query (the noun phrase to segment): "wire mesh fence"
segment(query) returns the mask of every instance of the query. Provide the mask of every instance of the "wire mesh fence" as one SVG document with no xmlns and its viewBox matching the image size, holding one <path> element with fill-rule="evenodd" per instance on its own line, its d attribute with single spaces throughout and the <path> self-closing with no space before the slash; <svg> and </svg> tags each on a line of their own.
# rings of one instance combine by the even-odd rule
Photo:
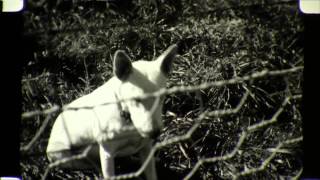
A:
<svg viewBox="0 0 320 180">
<path fill-rule="evenodd" d="M 249 136 L 254 132 L 269 126 L 277 122 L 279 117 L 285 109 L 295 108 L 302 96 L 301 94 L 292 94 L 288 93 L 282 101 L 282 103 L 270 118 L 262 119 L 258 122 L 253 123 L 243 127 L 237 134 L 237 139 L 234 143 L 234 147 L 229 147 L 229 151 L 217 156 L 207 157 L 199 157 L 193 165 L 189 168 L 189 172 L 185 174 L 183 179 L 192 179 L 201 166 L 226 161 L 234 158 L 241 159 L 244 153 L 242 148 Z M 142 174 L 153 156 L 159 150 L 174 144 L 177 144 L 190 139 L 198 128 L 209 120 L 214 118 L 232 115 L 241 119 L 246 117 L 238 114 L 246 104 L 249 98 L 255 95 L 247 88 L 235 107 L 217 110 L 208 110 L 200 102 L 200 112 L 198 116 L 193 119 L 191 126 L 185 134 L 179 135 L 174 135 L 174 137 L 165 138 L 161 141 L 154 144 L 147 158 L 141 166 L 136 172 L 121 174 L 112 177 L 109 179 L 126 179 L 138 177 Z M 202 84 L 195 86 L 177 86 L 170 88 L 162 89 L 153 93 L 133 98 L 138 98 L 142 99 L 152 97 L 160 98 L 162 96 L 178 93 L 196 92 L 202 90 L 215 87 L 222 87 L 234 84 L 249 84 L 256 80 L 260 80 L 267 79 L 274 76 L 286 76 L 290 77 L 293 74 L 301 74 L 303 70 L 303 66 L 293 67 L 293 68 L 278 70 L 265 70 L 253 73 L 247 76 L 237 77 L 227 80 L 216 81 Z M 240 170 L 233 171 L 228 179 L 237 179 L 257 173 L 266 170 L 277 155 L 288 152 L 285 147 L 298 144 L 302 141 L 303 137 L 299 136 L 296 137 L 292 136 L 283 141 L 275 142 L 269 144 L 269 148 L 265 149 L 267 155 L 261 158 L 255 167 L 246 167 Z M 21 117 L 23 121 L 39 116 L 45 116 L 45 119 L 30 142 L 20 148 L 21 154 L 28 154 L 44 132 L 50 122 L 57 112 L 68 111 L 75 111 L 79 109 L 91 109 L 97 106 L 87 106 L 72 108 L 55 106 L 48 109 L 28 112 L 23 113 Z M 58 168 L 63 164 L 73 160 L 86 158 L 89 151 L 93 146 L 89 143 L 82 153 L 50 163 L 41 178 L 46 179 L 50 171 L 54 168 Z M 119 135 L 132 131 L 133 133 L 136 127 L 131 126 L 122 128 L 118 133 Z M 126 101 L 131 99 L 121 99 L 117 101 L 99 104 L 98 106 L 103 106 L 112 103 L 118 103 L 122 101 Z M 298 179 L 303 169 L 301 169 L 291 178 Z M 106 140 L 116 140 L 112 137 L 102 137 Z M 182 147 L 181 153 L 186 154 Z"/>
<path fill-rule="evenodd" d="M 93 106 L 72 107 L 60 106 L 88 92 L 111 76 L 111 55 L 116 49 L 124 48 L 133 59 L 153 59 L 162 48 L 170 44 L 179 42 L 181 53 L 177 62 L 177 68 L 169 79 L 168 88 L 138 97 L 139 99 L 166 96 L 163 117 L 165 126 L 144 163 L 135 170 L 119 174 L 110 179 L 124 179 L 140 177 L 153 156 L 159 159 L 157 164 L 179 174 L 179 179 L 298 179 L 302 172 L 301 153 L 302 129 L 301 102 L 303 64 L 301 34 L 303 27 L 299 18 L 297 1 L 288 0 L 235 1 L 154 0 L 146 1 L 107 0 L 91 1 L 28 1 L 29 10 L 25 11 L 25 37 L 31 39 L 30 54 L 25 63 L 22 82 L 23 88 L 22 140 L 20 149 L 22 160 L 21 165 L 25 179 L 48 179 L 54 178 L 86 179 L 85 176 L 60 170 L 62 165 L 74 160 L 87 159 L 88 153 L 96 142 L 88 143 L 82 153 L 49 164 L 43 150 L 47 143 L 47 135 L 58 113 L 83 109 L 91 109 L 130 100 L 122 99 Z M 100 139 L 113 140 L 137 133 L 134 126 L 126 126 L 116 132 L 108 134 L 100 133 Z M 132 2 L 134 8 L 126 6 L 125 2 Z M 100 167 L 94 177 L 101 176 Z"/>
</svg>

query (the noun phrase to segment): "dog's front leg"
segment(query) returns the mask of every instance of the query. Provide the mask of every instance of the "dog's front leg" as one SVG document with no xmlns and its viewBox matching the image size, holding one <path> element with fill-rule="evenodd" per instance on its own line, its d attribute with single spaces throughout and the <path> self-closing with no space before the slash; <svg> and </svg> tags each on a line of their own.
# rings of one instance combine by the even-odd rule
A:
<svg viewBox="0 0 320 180">
<path fill-rule="evenodd" d="M 144 172 L 145 176 L 147 180 L 157 180 L 157 175 L 156 170 L 155 161 L 154 157 L 152 157 L 147 166 Z M 151 150 L 152 146 L 152 142 L 149 143 L 141 149 L 140 153 L 141 163 L 144 163 L 148 156 Z"/>
<path fill-rule="evenodd" d="M 108 178 L 109 177 L 114 176 L 115 169 L 114 168 L 114 158 L 111 153 L 109 153 L 105 147 L 102 146 L 104 145 L 99 145 L 99 150 L 101 165 L 102 173 L 104 178 Z"/>
</svg>

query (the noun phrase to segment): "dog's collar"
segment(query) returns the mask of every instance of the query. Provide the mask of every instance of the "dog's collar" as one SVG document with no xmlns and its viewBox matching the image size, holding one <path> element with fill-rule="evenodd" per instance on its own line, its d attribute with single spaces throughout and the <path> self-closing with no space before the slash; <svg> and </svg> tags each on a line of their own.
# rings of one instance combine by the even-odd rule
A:
<svg viewBox="0 0 320 180">
<path fill-rule="evenodd" d="M 130 112 L 129 111 L 125 111 L 121 104 L 121 102 L 119 102 L 119 99 L 116 93 L 115 92 L 115 96 L 117 103 L 118 108 L 120 112 L 120 116 L 123 122 L 127 125 L 132 125 L 132 120 L 130 114 Z"/>
</svg>

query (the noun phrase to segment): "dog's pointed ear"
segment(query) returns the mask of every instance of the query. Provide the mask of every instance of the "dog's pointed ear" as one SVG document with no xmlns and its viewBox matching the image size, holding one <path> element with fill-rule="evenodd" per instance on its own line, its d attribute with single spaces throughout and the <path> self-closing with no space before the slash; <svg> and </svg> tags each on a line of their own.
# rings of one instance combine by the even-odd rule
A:
<svg viewBox="0 0 320 180">
<path fill-rule="evenodd" d="M 122 50 L 117 50 L 115 53 L 114 57 L 113 66 L 113 72 L 115 76 L 119 79 L 123 81 L 127 79 L 130 74 L 132 70 L 132 64 L 130 59 L 126 53 Z"/>
<path fill-rule="evenodd" d="M 160 62 L 160 66 L 161 72 L 168 76 L 171 71 L 172 67 L 172 63 L 176 55 L 178 50 L 178 46 L 175 44 L 174 44 L 169 47 L 155 60 Z"/>
</svg>

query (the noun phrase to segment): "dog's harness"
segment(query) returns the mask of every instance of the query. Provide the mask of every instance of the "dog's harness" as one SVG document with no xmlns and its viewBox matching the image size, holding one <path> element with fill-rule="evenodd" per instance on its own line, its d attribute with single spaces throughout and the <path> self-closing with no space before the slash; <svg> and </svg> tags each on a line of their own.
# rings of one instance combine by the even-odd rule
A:
<svg viewBox="0 0 320 180">
<path fill-rule="evenodd" d="M 132 121 L 130 114 L 130 112 L 124 110 L 124 109 L 121 104 L 121 102 L 120 102 L 118 97 L 116 93 L 115 94 L 114 92 L 117 103 L 118 108 L 120 112 L 120 116 L 122 120 L 125 124 L 126 125 L 131 125 L 133 124 Z"/>
</svg>

